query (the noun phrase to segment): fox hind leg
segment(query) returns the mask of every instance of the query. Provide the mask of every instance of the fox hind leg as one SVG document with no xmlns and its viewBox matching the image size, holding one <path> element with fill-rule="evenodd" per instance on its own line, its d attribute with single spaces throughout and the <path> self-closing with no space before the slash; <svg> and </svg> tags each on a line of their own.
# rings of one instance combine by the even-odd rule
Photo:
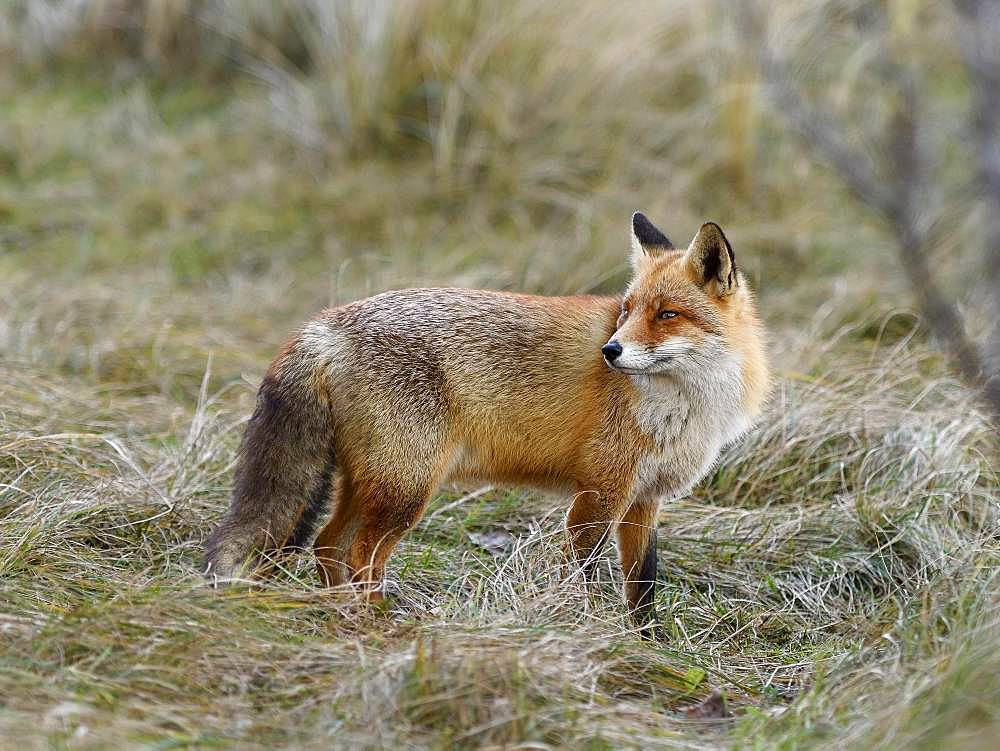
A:
<svg viewBox="0 0 1000 751">
<path fill-rule="evenodd" d="M 446 474 L 457 448 L 440 429 L 426 428 L 418 433 L 398 431 L 394 436 L 394 443 L 369 448 L 363 457 L 345 462 L 349 491 L 340 502 L 330 525 L 320 534 L 320 544 L 346 552 L 341 559 L 344 564 L 334 575 L 333 581 L 340 581 L 339 577 L 347 578 L 365 592 L 370 600 L 382 600 L 380 591 L 386 561 L 396 545 L 407 531 L 417 524 L 431 495 Z M 405 455 L 396 449 L 401 444 L 409 447 Z"/>
<path fill-rule="evenodd" d="M 386 561 L 394 548 L 408 530 L 415 526 L 421 517 L 436 483 L 427 483 L 418 489 L 412 488 L 405 492 L 389 487 L 373 487 L 363 494 L 361 520 L 347 553 L 347 567 L 351 573 L 352 582 L 359 586 L 371 601 L 383 600 L 381 589 Z"/>
<path fill-rule="evenodd" d="M 328 523 L 318 534 L 314 543 L 314 550 L 317 560 L 318 574 L 326 587 L 337 587 L 350 581 L 351 575 L 347 565 L 347 553 L 360 521 L 360 510 L 351 485 L 347 477 L 343 475 L 337 479 L 334 502 L 334 512 Z"/>
</svg>

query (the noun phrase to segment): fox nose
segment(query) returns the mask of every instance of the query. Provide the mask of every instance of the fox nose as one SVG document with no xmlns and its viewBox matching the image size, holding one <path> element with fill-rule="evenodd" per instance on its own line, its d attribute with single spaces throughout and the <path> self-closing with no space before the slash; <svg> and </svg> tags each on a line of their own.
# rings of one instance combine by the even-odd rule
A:
<svg viewBox="0 0 1000 751">
<path fill-rule="evenodd" d="M 615 340 L 611 340 L 601 348 L 602 353 L 608 362 L 613 362 L 622 354 L 623 349 L 619 342 Z"/>
</svg>

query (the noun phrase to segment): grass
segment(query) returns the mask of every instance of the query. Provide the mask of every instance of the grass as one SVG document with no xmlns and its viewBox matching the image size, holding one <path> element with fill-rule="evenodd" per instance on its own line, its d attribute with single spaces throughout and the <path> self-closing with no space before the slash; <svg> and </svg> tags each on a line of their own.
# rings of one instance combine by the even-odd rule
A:
<svg viewBox="0 0 1000 751">
<path fill-rule="evenodd" d="M 0 167 L 0 735 L 6 744 L 33 748 L 514 747 L 537 748 L 991 748 L 1000 729 L 998 437 L 912 315 L 882 229 L 774 123 L 718 8 L 645 4 L 632 15 L 611 15 L 603 3 L 559 4 L 400 3 L 380 15 L 359 4 L 263 3 L 226 13 L 227 3 L 194 3 L 134 2 L 116 22 L 112 3 L 50 4 L 19 0 L 0 12 Z M 507 488 L 446 489 L 390 562 L 391 604 L 373 609 L 320 588 L 307 557 L 293 559 L 274 580 L 255 588 L 209 589 L 199 574 L 202 543 L 227 504 L 236 447 L 261 374 L 289 330 L 315 310 L 393 286 L 448 283 L 553 293 L 618 290 L 626 279 L 626 219 L 635 208 L 645 209 L 678 243 L 706 217 L 721 220 L 761 298 L 779 379 L 765 419 L 689 497 L 665 505 L 659 522 L 661 638 L 642 642 L 623 613 L 612 550 L 601 564 L 601 585 L 589 593 L 560 569 L 565 500 Z M 938 55 L 936 106 L 955 108 L 963 97 L 945 21 L 934 6 L 898 5 L 908 45 Z M 858 29 L 836 14 L 797 21 L 801 47 L 818 61 L 802 75 L 835 75 Z M 942 248 L 950 289 L 972 288 L 976 212 L 955 201 Z M 812 24 L 839 32 L 816 47 Z"/>
</svg>

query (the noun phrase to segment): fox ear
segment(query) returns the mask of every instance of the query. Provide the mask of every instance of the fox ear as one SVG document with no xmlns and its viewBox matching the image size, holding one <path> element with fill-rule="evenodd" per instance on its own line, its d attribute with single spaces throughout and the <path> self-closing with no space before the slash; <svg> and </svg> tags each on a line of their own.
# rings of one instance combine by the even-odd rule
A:
<svg viewBox="0 0 1000 751">
<path fill-rule="evenodd" d="M 662 251 L 674 249 L 674 244 L 640 212 L 635 212 L 632 217 L 631 230 L 632 264 L 634 268 L 638 268 L 644 263 L 646 259 L 654 257 Z"/>
<path fill-rule="evenodd" d="M 696 283 L 705 288 L 708 293 L 723 297 L 734 292 L 739 283 L 734 253 L 732 247 L 719 225 L 713 222 L 704 223 L 692 241 L 685 257 L 685 262 Z"/>
</svg>

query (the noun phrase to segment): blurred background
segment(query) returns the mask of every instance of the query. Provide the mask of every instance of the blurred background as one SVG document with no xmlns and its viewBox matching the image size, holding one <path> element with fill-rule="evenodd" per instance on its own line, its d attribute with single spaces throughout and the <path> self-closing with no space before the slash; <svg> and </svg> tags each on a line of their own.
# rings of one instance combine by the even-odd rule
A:
<svg viewBox="0 0 1000 751">
<path fill-rule="evenodd" d="M 1000 4 L 989 0 L 805 0 L 798 2 L 659 0 L 0 0 L 0 634 L 0 736 L 36 748 L 353 746 L 589 748 L 995 748 L 1000 726 L 1000 509 L 996 421 L 1000 406 Z M 259 591 L 206 592 L 200 574 L 202 542 L 227 505 L 235 453 L 262 372 L 293 329 L 316 311 L 389 288 L 447 284 L 555 294 L 619 292 L 627 281 L 629 216 L 643 211 L 679 246 L 707 219 L 722 224 L 760 301 L 777 375 L 772 402 L 759 425 L 688 498 L 673 501 L 660 517 L 661 642 L 637 642 L 612 585 L 589 597 L 560 580 L 562 505 L 512 489 L 447 490 L 394 554 L 390 575 L 397 600 L 377 614 L 320 592 L 307 555 Z"/>
<path fill-rule="evenodd" d="M 258 367 L 296 322 L 318 309 L 390 287 L 448 283 L 553 293 L 616 292 L 625 283 L 628 216 L 643 209 L 679 244 L 707 218 L 723 224 L 774 328 L 814 329 L 819 337 L 858 324 L 857 337 L 910 332 L 923 316 L 918 338 L 936 332 L 967 383 L 977 379 L 978 355 L 963 365 L 998 316 L 988 307 L 999 282 L 997 40 L 975 17 L 977 3 L 818 1 L 795 3 L 636 2 L 621 7 L 603 2 L 428 0 L 7 0 L 0 10 L 0 236 L 5 274 L 0 343 L 3 353 L 150 389 L 193 388 L 210 347 L 227 367 Z M 156 364 L 163 356 L 179 366 L 167 375 Z"/>
</svg>

